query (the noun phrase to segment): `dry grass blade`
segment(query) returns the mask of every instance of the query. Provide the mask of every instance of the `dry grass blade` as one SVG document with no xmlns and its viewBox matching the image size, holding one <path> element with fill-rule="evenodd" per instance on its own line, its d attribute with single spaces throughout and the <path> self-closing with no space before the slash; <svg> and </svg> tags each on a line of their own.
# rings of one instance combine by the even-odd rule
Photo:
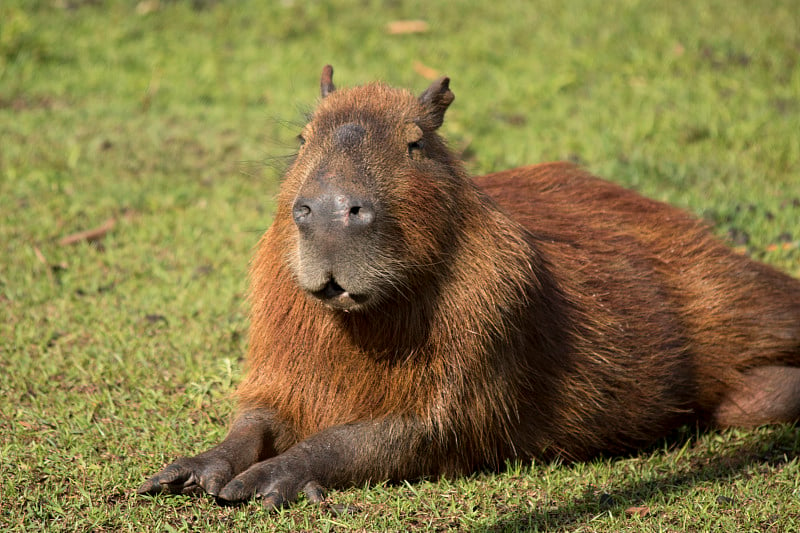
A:
<svg viewBox="0 0 800 533">
<path fill-rule="evenodd" d="M 83 241 L 94 242 L 103 238 L 116 225 L 116 218 L 109 218 L 98 227 L 74 233 L 61 238 L 58 242 L 59 245 L 64 246 L 73 245 Z"/>
<path fill-rule="evenodd" d="M 386 29 L 387 33 L 393 35 L 420 33 L 424 33 L 429 30 L 429 26 L 427 22 L 423 20 L 395 20 L 397 21 L 392 21 L 387 24 Z"/>
</svg>

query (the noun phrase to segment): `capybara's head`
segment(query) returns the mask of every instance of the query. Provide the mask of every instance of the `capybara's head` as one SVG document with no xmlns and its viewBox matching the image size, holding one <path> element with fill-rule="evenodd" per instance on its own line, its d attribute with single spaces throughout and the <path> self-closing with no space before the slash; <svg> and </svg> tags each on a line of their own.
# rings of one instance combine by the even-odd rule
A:
<svg viewBox="0 0 800 533">
<path fill-rule="evenodd" d="M 282 217 L 291 235 L 286 259 L 299 287 L 309 295 L 333 308 L 345 311 L 362 311 L 387 300 L 412 298 L 413 290 L 434 264 L 443 261 L 458 213 L 457 198 L 466 178 L 460 163 L 446 148 L 443 141 L 435 132 L 442 123 L 445 111 L 454 98 L 447 77 L 437 80 L 419 96 L 381 84 L 375 84 L 343 90 L 334 90 L 331 66 L 323 70 L 321 86 L 322 100 L 300 136 L 301 147 L 287 174 L 281 190 L 277 217 Z"/>
</svg>

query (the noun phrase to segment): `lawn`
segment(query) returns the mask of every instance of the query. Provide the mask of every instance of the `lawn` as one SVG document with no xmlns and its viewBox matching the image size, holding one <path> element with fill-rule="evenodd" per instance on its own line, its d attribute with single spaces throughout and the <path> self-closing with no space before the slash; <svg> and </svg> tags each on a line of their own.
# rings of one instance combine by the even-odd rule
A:
<svg viewBox="0 0 800 533">
<path fill-rule="evenodd" d="M 0 5 L 0 531 L 100 531 L 357 530 L 788 531 L 800 529 L 800 428 L 789 426 L 707 433 L 688 428 L 639 454 L 575 464 L 511 464 L 503 473 L 333 491 L 323 509 L 304 502 L 270 515 L 256 503 L 223 508 L 207 497 L 139 497 L 134 491 L 146 477 L 177 456 L 202 451 L 223 437 L 234 406 L 230 395 L 241 377 L 247 332 L 246 279 L 250 252 L 271 219 L 280 176 L 307 113 L 318 99 L 320 67 L 332 62 L 340 87 L 380 79 L 421 92 L 436 74 L 449 74 L 455 97 L 442 130 L 476 174 L 547 160 L 570 159 L 605 177 L 703 216 L 738 251 L 800 277 L 800 13 L 795 0 L 606 1 L 578 0 L 402 1 L 4 0 Z M 425 20 L 422 32 L 394 34 L 389 23 L 400 20 Z M 78 233 L 98 229 L 90 240 Z"/>
</svg>

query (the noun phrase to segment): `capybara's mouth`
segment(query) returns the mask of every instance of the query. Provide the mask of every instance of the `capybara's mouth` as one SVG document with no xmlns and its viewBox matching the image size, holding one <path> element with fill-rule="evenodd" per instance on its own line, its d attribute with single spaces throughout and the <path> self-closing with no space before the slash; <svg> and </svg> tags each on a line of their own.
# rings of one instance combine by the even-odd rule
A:
<svg viewBox="0 0 800 533">
<path fill-rule="evenodd" d="M 352 294 L 336 282 L 335 278 L 331 278 L 320 290 L 310 292 L 312 295 L 331 307 L 345 311 L 349 311 L 358 307 L 367 300 L 367 296 Z"/>
</svg>

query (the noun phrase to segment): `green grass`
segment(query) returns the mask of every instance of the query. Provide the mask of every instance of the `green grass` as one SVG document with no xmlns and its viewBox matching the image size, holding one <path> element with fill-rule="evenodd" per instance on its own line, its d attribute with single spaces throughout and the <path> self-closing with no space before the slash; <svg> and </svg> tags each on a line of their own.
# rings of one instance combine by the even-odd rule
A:
<svg viewBox="0 0 800 533">
<path fill-rule="evenodd" d="M 740 250 L 800 277 L 800 37 L 796 1 L 707 0 L 690 3 L 586 0 L 409 2 L 353 1 L 325 2 L 4 0 L 0 6 L 0 529 L 22 531 L 349 530 L 416 529 L 630 531 L 788 531 L 800 528 L 800 431 L 793 426 L 683 435 L 634 456 L 574 464 L 513 465 L 503 474 L 332 492 L 331 508 L 319 509 L 304 503 L 270 516 L 255 504 L 221 508 L 208 498 L 139 497 L 133 492 L 144 478 L 177 455 L 199 452 L 221 439 L 233 407 L 229 394 L 241 376 L 247 324 L 244 300 L 249 253 L 271 220 L 280 172 L 307 110 L 315 105 L 320 67 L 333 62 L 339 86 L 379 79 L 420 91 L 429 83 L 413 69 L 416 62 L 451 76 L 456 99 L 442 129 L 476 174 L 544 160 L 572 158 L 603 176 L 704 216 Z M 111 217 L 117 223 L 99 244 L 58 245 L 60 237 L 98 226 Z M 399 19 L 425 19 L 431 30 L 417 35 L 386 35 L 385 23 Z"/>
</svg>

